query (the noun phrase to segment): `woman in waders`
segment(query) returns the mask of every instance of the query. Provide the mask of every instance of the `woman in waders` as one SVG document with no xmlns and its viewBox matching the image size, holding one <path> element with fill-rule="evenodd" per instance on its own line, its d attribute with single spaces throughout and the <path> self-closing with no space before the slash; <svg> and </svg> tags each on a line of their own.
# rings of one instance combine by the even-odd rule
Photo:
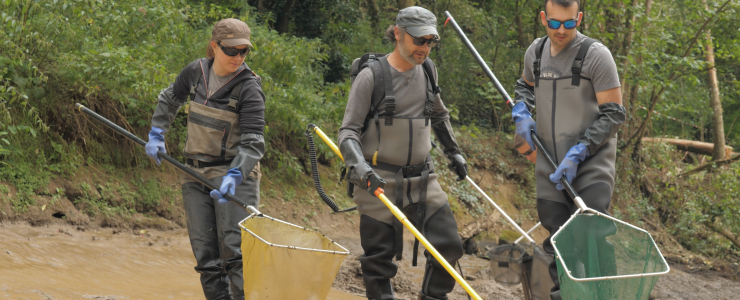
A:
<svg viewBox="0 0 740 300">
<path fill-rule="evenodd" d="M 227 203 L 222 194 L 228 193 L 235 195 L 243 205 L 259 206 L 259 162 L 265 151 L 263 134 L 264 124 L 265 96 L 261 89 L 260 78 L 252 72 L 244 61 L 252 46 L 250 40 L 250 30 L 244 22 L 236 19 L 224 19 L 215 24 L 207 49 L 207 57 L 196 60 L 185 67 L 172 84 L 160 93 L 157 106 L 152 118 L 152 126 L 145 152 L 159 165 L 161 161 L 157 156 L 157 151 L 166 152 L 164 138 L 179 109 L 189 101 L 187 125 L 187 138 L 183 152 L 189 168 L 220 186 L 219 190 L 212 190 L 186 174 L 181 174 L 181 185 L 190 241 L 197 263 L 195 269 L 200 275 L 201 282 L 206 299 L 244 299 L 240 229 L 237 223 L 248 216 L 247 212 L 233 203 Z"/>
</svg>

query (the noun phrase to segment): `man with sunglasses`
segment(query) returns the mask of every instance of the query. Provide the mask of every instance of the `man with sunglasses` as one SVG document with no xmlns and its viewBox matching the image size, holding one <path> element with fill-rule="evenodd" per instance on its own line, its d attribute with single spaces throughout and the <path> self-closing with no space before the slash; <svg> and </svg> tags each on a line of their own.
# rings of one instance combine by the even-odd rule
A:
<svg viewBox="0 0 740 300">
<path fill-rule="evenodd" d="M 553 172 L 544 158 L 538 156 L 536 162 L 537 206 L 539 219 L 552 236 L 577 208 L 559 181 L 563 175 L 568 180 L 590 208 L 607 213 L 614 187 L 617 132 L 626 118 L 626 111 L 622 105 L 620 85 L 616 65 L 609 50 L 606 46 L 580 33 L 577 29 L 583 17 L 578 0 L 544 0 L 545 8 L 540 14 L 542 24 L 546 27 L 547 37 L 537 38 L 525 53 L 523 75 L 517 82 L 515 88 L 515 106 L 512 112 L 517 134 L 525 138 L 531 149 L 535 149 L 530 133 L 534 129 L 548 152 L 555 158 L 559 168 Z M 550 264 L 550 274 L 555 284 L 551 294 L 551 299 L 560 299 L 559 283 L 555 260 Z M 544 250 L 553 255 L 554 250 L 549 237 L 544 241 Z M 533 121 L 531 111 L 537 107 L 537 122 Z M 610 248 L 610 244 L 604 238 L 599 246 Z"/>
<path fill-rule="evenodd" d="M 241 201 L 240 206 L 250 205 L 259 208 L 259 180 L 261 176 L 259 162 L 265 152 L 264 131 L 265 96 L 261 88 L 260 78 L 243 62 L 252 45 L 248 25 L 237 19 L 225 19 L 215 23 L 206 51 L 206 57 L 198 59 L 184 67 L 173 83 L 161 92 L 152 119 L 152 125 L 145 153 L 159 165 L 161 160 L 156 153 L 166 151 L 164 137 L 180 108 L 189 102 L 187 114 L 187 137 L 183 151 L 188 167 L 219 186 L 219 190 L 212 190 L 185 173 L 181 173 L 181 187 L 189 237 L 205 298 L 209 300 L 245 299 L 240 230 L 237 223 L 249 216 L 245 210 L 225 200 L 223 195 L 227 193 L 234 195 Z"/>
<path fill-rule="evenodd" d="M 403 226 L 373 193 L 379 188 L 384 188 L 385 195 L 399 207 L 444 258 L 453 266 L 463 253 L 462 243 L 457 233 L 457 225 L 444 192 L 440 187 L 431 157 L 431 132 L 433 131 L 451 163 L 451 167 L 461 181 L 467 174 L 466 162 L 461 154 L 449 121 L 449 114 L 439 95 L 436 69 L 427 55 L 439 39 L 436 16 L 424 8 L 413 6 L 399 11 L 395 25 L 386 33 L 395 44 L 395 49 L 391 54 L 372 61 L 358 73 L 353 82 L 338 140 L 345 161 L 353 199 L 360 213 L 360 230 L 361 244 L 365 252 L 360 258 L 367 299 L 386 300 L 396 299 L 391 282 L 398 269 L 392 258 L 401 259 L 403 248 Z M 447 295 L 455 287 L 455 279 L 425 250 L 426 262 L 424 276 L 418 300 L 448 299 Z M 412 265 L 416 265 L 417 242 L 414 247 Z"/>
</svg>

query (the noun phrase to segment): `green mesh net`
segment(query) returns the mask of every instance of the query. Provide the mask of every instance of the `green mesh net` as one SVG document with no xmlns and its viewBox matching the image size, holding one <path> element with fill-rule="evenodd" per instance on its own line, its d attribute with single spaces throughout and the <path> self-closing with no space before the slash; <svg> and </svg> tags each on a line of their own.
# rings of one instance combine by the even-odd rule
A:
<svg viewBox="0 0 740 300">
<path fill-rule="evenodd" d="M 669 268 L 652 238 L 646 231 L 605 215 L 579 214 L 570 219 L 562 229 L 553 236 L 553 243 L 556 250 L 558 273 L 562 299 L 647 299 L 659 276 L 668 272 Z"/>
</svg>

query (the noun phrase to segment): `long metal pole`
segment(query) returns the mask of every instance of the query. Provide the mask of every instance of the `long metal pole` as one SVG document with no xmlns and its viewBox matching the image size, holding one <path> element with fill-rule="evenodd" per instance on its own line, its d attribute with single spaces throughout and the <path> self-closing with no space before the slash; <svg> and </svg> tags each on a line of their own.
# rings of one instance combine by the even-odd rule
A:
<svg viewBox="0 0 740 300">
<path fill-rule="evenodd" d="M 445 11 L 445 15 L 447 19 L 444 24 L 451 23 L 454 29 L 460 37 L 463 42 L 494 85 L 499 93 L 506 101 L 506 103 L 509 108 L 513 108 L 514 104 L 509 95 L 497 79 L 493 73 L 474 47 L 465 34 L 448 11 Z M 583 210 L 589 209 L 588 208 L 572 186 L 567 180 L 566 176 L 562 176 L 560 181 L 577 206 Z M 535 144 L 537 149 L 542 153 L 546 160 L 553 170 L 557 169 L 555 162 L 533 129 L 531 135 L 532 139 Z"/>
<path fill-rule="evenodd" d="M 375 192 L 375 196 L 379 198 L 383 203 L 392 213 L 416 238 L 432 255 L 463 288 L 473 299 L 480 300 L 482 299 L 472 288 L 454 269 L 416 228 L 402 212 L 399 208 L 394 205 L 384 194 L 382 189 L 378 188 Z M 326 134 L 317 127 L 315 125 L 312 129 L 339 157 L 343 159 L 343 156 L 337 147 Z"/>
<path fill-rule="evenodd" d="M 137 136 L 129 132 L 116 124 L 78 103 L 76 103 L 75 107 L 78 111 L 83 112 L 129 139 L 142 146 L 146 146 L 146 142 L 141 139 Z M 178 161 L 161 151 L 159 151 L 158 156 L 194 178 L 211 189 L 219 190 L 219 186 L 215 185 L 209 180 L 182 164 Z M 253 213 L 261 214 L 256 208 L 250 205 L 245 206 L 240 203 L 237 198 L 228 193 L 223 195 L 228 201 L 232 202 L 238 206 Z"/>
</svg>

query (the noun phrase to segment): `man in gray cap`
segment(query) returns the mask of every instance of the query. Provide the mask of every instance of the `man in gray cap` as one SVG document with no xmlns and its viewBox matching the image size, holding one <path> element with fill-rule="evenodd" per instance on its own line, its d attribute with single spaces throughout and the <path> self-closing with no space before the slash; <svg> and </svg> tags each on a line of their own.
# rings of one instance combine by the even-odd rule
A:
<svg viewBox="0 0 740 300">
<path fill-rule="evenodd" d="M 338 140 L 347 168 L 351 194 L 361 215 L 360 226 L 361 243 L 365 252 L 360 259 L 368 299 L 395 299 L 390 279 L 395 276 L 398 268 L 393 259 L 401 260 L 403 247 L 403 226 L 373 193 L 379 188 L 384 188 L 386 196 L 409 217 L 417 228 L 449 263 L 454 265 L 463 253 L 462 243 L 457 233 L 457 226 L 445 193 L 440 186 L 430 154 L 432 149 L 431 134 L 433 130 L 451 164 L 450 168 L 463 180 L 467 174 L 466 162 L 461 154 L 449 121 L 449 114 L 440 97 L 436 69 L 427 55 L 439 40 L 436 16 L 424 8 L 413 6 L 399 11 L 391 38 L 396 42 L 394 51 L 390 54 L 368 62 L 353 82 Z M 429 252 L 424 251 L 427 260 L 419 300 L 448 299 L 446 295 L 454 289 L 455 281 Z M 418 240 L 414 246 L 413 261 L 415 266 L 418 247 Z"/>
</svg>

